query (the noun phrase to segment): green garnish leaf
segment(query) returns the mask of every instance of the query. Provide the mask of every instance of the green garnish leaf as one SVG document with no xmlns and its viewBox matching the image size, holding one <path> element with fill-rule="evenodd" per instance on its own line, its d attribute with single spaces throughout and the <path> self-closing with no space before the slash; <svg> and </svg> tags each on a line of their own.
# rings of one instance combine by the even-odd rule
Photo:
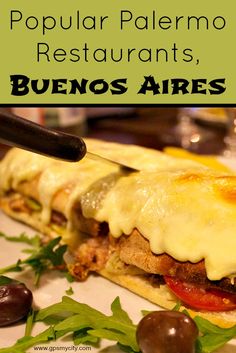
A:
<svg viewBox="0 0 236 353">
<path fill-rule="evenodd" d="M 0 274 L 3 274 L 11 272 L 20 272 L 22 271 L 21 262 L 22 264 L 21 260 L 18 260 L 15 264 L 11 265 L 5 267 L 0 269 Z"/>
<path fill-rule="evenodd" d="M 208 333 L 215 334 L 223 334 L 228 336 L 235 335 L 236 335 L 236 325 L 231 327 L 232 328 L 222 328 L 201 317 L 200 316 L 196 316 L 194 319 L 198 327 L 199 331 L 203 334 L 210 334 Z"/>
<path fill-rule="evenodd" d="M 133 351 L 138 352 L 139 350 L 136 340 L 136 327 L 132 322 L 128 315 L 121 307 L 119 299 L 117 297 L 111 305 L 112 315 L 110 316 L 105 315 L 99 311 L 85 304 L 80 303 L 68 297 L 63 297 L 61 302 L 48 307 L 39 311 L 36 316 L 36 321 L 44 321 L 45 319 L 54 315 L 61 315 L 63 314 L 69 316 L 54 326 L 55 332 L 73 333 L 77 331 L 76 338 L 83 333 L 85 329 L 89 335 L 98 338 L 104 338 L 119 342 L 123 345 L 130 346 Z"/>
<path fill-rule="evenodd" d="M 88 330 L 87 328 L 76 331 L 75 331 L 73 336 L 73 340 L 75 345 L 84 344 L 91 344 L 95 346 L 98 346 L 100 339 L 96 337 L 89 334 L 88 335 Z"/>
<path fill-rule="evenodd" d="M 135 353 L 131 347 L 127 346 L 125 346 L 121 344 L 118 342 L 117 345 L 120 349 L 121 350 L 127 353 Z"/>
<path fill-rule="evenodd" d="M 121 322 L 126 323 L 132 325 L 133 325 L 133 323 L 131 319 L 129 317 L 127 313 L 127 312 L 124 311 L 121 306 L 119 297 L 116 297 L 114 301 L 112 302 L 111 307 L 112 312 L 115 319 L 120 321 Z"/>
<path fill-rule="evenodd" d="M 218 326 L 213 324 L 207 320 L 201 317 L 197 316 L 194 319 L 198 327 L 199 331 L 201 335 L 198 339 L 201 349 L 203 349 L 198 352 L 209 353 L 210 353 L 221 347 L 236 336 L 236 325 L 230 328 L 222 328 Z"/>
<path fill-rule="evenodd" d="M 55 335 L 53 327 L 49 327 L 44 331 L 37 335 L 33 337 L 29 336 L 26 337 L 26 336 L 18 340 L 13 346 L 6 348 L 0 348 L 0 353 L 17 353 L 22 352 L 20 353 L 26 352 L 29 348 L 39 344 L 40 343 L 44 343 L 55 339 Z"/>
<path fill-rule="evenodd" d="M 30 337 L 31 335 L 34 323 L 34 318 L 35 314 L 34 310 L 31 309 L 27 317 L 26 325 L 25 330 L 25 337 Z"/>
<path fill-rule="evenodd" d="M 72 332 L 80 330 L 86 328 L 95 326 L 95 321 L 97 321 L 93 318 L 85 316 L 84 313 L 82 314 L 78 314 L 70 316 L 55 326 L 55 331 L 63 331 L 67 330 L 67 332 Z"/>
<path fill-rule="evenodd" d="M 74 293 L 73 288 L 71 287 L 65 291 L 67 295 L 73 295 Z"/>
<path fill-rule="evenodd" d="M 180 301 L 178 301 L 175 306 L 174 306 L 172 310 L 175 311 L 179 311 L 182 305 Z"/>
<path fill-rule="evenodd" d="M 153 311 L 147 310 L 141 310 L 141 314 L 144 316 L 145 316 L 152 312 Z"/>
<path fill-rule="evenodd" d="M 137 325 L 134 325 L 128 315 L 122 308 L 118 296 L 111 305 L 112 316 L 106 315 L 86 304 L 80 303 L 65 295 L 61 302 L 54 304 L 39 311 L 34 314 L 29 315 L 26 327 L 26 336 L 16 342 L 14 346 L 7 348 L 0 349 L 0 353 L 25 353 L 28 349 L 34 345 L 71 334 L 73 335 L 74 344 L 78 345 L 83 344 L 98 345 L 101 339 L 107 339 L 116 342 L 122 351 L 129 353 L 135 353 L 140 351 L 136 339 L 136 333 Z M 199 329 L 200 334 L 196 344 L 196 353 L 211 353 L 222 346 L 236 336 L 236 325 L 231 328 L 221 328 L 211 323 L 207 320 L 198 316 L 194 319 Z M 50 324 L 55 326 L 51 326 L 40 334 L 34 337 L 30 337 L 32 327 L 37 321 L 41 321 L 45 324 Z M 146 314 L 150 311 L 142 311 Z"/>
<path fill-rule="evenodd" d="M 34 247 L 33 248 L 29 257 L 23 260 L 18 260 L 17 263 L 0 269 L 0 274 L 11 272 L 18 272 L 30 267 L 34 271 L 35 275 L 35 285 L 38 285 L 41 276 L 46 270 L 54 268 L 60 266 L 65 266 L 64 260 L 63 258 L 64 254 L 67 249 L 67 245 L 60 245 L 61 236 L 53 239 L 45 245 L 40 246 L 38 239 L 38 235 L 31 239 L 24 234 L 20 236 L 22 241 Z M 14 238 L 12 237 L 4 237 L 8 240 L 8 238 Z"/>
<path fill-rule="evenodd" d="M 70 272 L 66 272 L 65 275 L 66 278 L 69 283 L 73 283 L 75 280 L 75 279 L 71 274 Z"/>
<path fill-rule="evenodd" d="M 101 338 L 113 341 L 117 341 L 118 342 L 122 345 L 124 346 L 128 346 L 135 352 L 139 352 L 139 349 L 136 342 L 134 344 L 133 339 L 130 339 L 129 335 L 121 332 L 121 331 L 113 329 L 96 329 L 94 330 L 89 330 L 88 333 L 98 338 Z"/>
<path fill-rule="evenodd" d="M 25 243 L 25 244 L 38 248 L 40 247 L 40 243 L 41 244 L 39 235 L 36 234 L 35 236 L 29 236 L 25 233 L 24 232 L 17 236 L 9 236 L 2 232 L 0 232 L 0 237 L 4 237 L 7 240 L 13 242 Z"/>
<path fill-rule="evenodd" d="M 229 341 L 235 337 L 236 337 L 236 325 L 230 328 L 222 328 L 210 322 L 210 321 L 199 316 L 195 316 L 194 320 L 197 325 L 200 334 L 196 342 L 196 353 L 211 353 L 224 345 Z M 185 309 L 180 311 L 186 315 L 190 316 L 188 311 Z M 176 307 L 172 310 L 178 310 L 178 307 Z"/>
<path fill-rule="evenodd" d="M 198 338 L 195 343 L 195 353 L 203 353 L 203 351 L 201 343 Z"/>
<path fill-rule="evenodd" d="M 139 348 L 136 341 L 136 330 L 137 326 L 133 324 L 127 313 L 121 307 L 118 296 L 111 305 L 112 316 L 108 316 L 93 308 L 88 305 L 80 303 L 71 298 L 64 296 L 61 302 L 52 305 L 37 312 L 32 312 L 28 315 L 25 332 L 25 336 L 16 342 L 14 346 L 0 349 L 0 353 L 24 353 L 31 347 L 40 343 L 47 342 L 52 339 L 56 339 L 69 333 L 73 335 L 74 344 L 98 344 L 102 338 L 117 342 L 119 347 L 124 351 L 130 353 L 139 352 Z M 30 237 L 23 233 L 18 237 L 10 236 L 0 232 L 0 237 L 4 237 L 6 240 L 24 243 L 33 247 L 26 250 L 31 255 L 23 260 L 19 260 L 14 264 L 0 269 L 0 274 L 11 272 L 18 272 L 28 268 L 32 268 L 35 274 L 35 283 L 38 283 L 42 273 L 49 269 L 60 267 L 65 267 L 63 256 L 67 248 L 67 245 L 60 245 L 61 237 L 55 238 L 45 245 L 41 245 L 39 236 Z M 196 342 L 196 353 L 211 353 L 222 346 L 236 336 L 236 325 L 230 328 L 222 328 L 197 315 L 194 319 L 198 327 L 200 334 Z M 33 325 L 38 321 L 42 321 L 47 325 L 51 325 L 49 328 L 34 337 L 31 336 Z M 0 285 L 6 285 L 15 281 L 5 276 L 0 276 Z M 179 301 L 172 310 L 181 311 L 181 304 Z M 70 283 L 74 280 L 70 273 L 66 272 L 66 277 Z M 65 292 L 69 295 L 73 295 L 73 290 L 71 287 Z M 148 314 L 152 311 L 142 310 L 143 316 Z M 183 313 L 189 315 L 188 311 L 184 309 Z"/>
<path fill-rule="evenodd" d="M 86 304 L 80 303 L 67 296 L 63 296 L 62 301 L 58 303 L 52 305 L 39 311 L 36 316 L 36 321 L 44 321 L 44 319 L 50 316 L 54 315 L 58 315 L 68 313 L 75 314 L 84 313 L 84 315 L 88 314 L 93 316 L 95 319 L 104 317 L 104 315 L 95 309 Z"/>
<path fill-rule="evenodd" d="M 210 335 L 204 335 L 204 336 L 199 338 L 198 340 L 200 343 L 201 349 L 203 350 L 199 351 L 205 353 L 210 353 L 221 347 L 227 343 L 232 337 L 230 338 L 226 336 L 222 335 L 215 335 L 208 334 Z"/>
<path fill-rule="evenodd" d="M 8 277 L 4 276 L 0 276 L 0 286 L 3 286 L 13 282 L 17 282 L 16 281 Z"/>
</svg>

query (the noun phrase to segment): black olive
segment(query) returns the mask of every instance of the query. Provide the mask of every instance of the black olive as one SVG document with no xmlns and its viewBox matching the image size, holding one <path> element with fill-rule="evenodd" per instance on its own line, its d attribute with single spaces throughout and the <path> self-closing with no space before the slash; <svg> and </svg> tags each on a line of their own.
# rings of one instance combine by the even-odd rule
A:
<svg viewBox="0 0 236 353">
<path fill-rule="evenodd" d="M 10 283 L 0 286 L 0 326 L 6 326 L 16 322 L 23 318 L 27 315 L 31 308 L 33 298 L 30 290 L 22 283 L 16 282 L 14 281 Z"/>
<path fill-rule="evenodd" d="M 139 323 L 137 329 L 137 341 L 142 353 L 195 353 L 195 342 L 198 336 L 198 329 L 194 321 L 186 315 L 182 313 L 174 311 L 155 311 L 144 317 Z"/>
</svg>

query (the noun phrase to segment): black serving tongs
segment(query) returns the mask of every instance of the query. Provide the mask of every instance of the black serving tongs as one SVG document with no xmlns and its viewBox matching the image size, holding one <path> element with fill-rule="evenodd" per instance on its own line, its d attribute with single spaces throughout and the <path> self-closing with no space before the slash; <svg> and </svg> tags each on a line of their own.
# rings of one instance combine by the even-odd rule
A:
<svg viewBox="0 0 236 353">
<path fill-rule="evenodd" d="M 138 171 L 135 169 L 87 151 L 86 145 L 82 138 L 78 136 L 64 133 L 56 130 L 46 128 L 42 126 L 0 109 L 0 142 L 4 143 L 10 146 L 18 147 L 24 149 L 37 153 L 71 162 L 75 162 L 81 160 L 85 155 L 90 158 L 98 160 L 102 162 L 120 166 L 121 171 L 129 173 Z"/>
</svg>

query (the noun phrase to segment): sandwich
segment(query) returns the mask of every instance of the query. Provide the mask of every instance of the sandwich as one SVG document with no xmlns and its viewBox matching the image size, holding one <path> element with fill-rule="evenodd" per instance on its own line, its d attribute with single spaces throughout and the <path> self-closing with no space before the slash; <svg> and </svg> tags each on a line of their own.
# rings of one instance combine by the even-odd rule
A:
<svg viewBox="0 0 236 353">
<path fill-rule="evenodd" d="M 236 246 L 236 177 L 233 173 L 213 170 L 194 161 L 173 157 L 158 151 L 137 146 L 119 144 L 87 139 L 86 143 L 89 150 L 140 170 L 134 173 L 125 173 L 116 166 L 85 158 L 79 162 L 71 163 L 56 160 L 17 149 L 11 149 L 0 164 L 0 208 L 10 216 L 35 228 L 43 234 L 44 240 L 61 235 L 62 241 L 68 244 L 70 255 L 66 259 L 69 271 L 77 280 L 85 280 L 90 273 L 96 273 L 165 308 L 172 309 L 177 302 L 181 302 L 182 309 L 186 307 L 191 315 L 200 315 L 221 326 L 229 327 L 236 323 L 236 258 L 235 254 Z"/>
</svg>

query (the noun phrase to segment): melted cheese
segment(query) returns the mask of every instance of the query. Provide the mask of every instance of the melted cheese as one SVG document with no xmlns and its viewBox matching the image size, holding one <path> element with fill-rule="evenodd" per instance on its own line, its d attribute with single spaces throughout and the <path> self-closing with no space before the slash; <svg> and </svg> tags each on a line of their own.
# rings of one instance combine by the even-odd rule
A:
<svg viewBox="0 0 236 353">
<path fill-rule="evenodd" d="M 74 164 L 65 162 L 55 162 L 51 165 L 46 167 L 42 173 L 39 182 L 39 191 L 40 201 L 43 207 L 42 216 L 42 220 L 45 224 L 49 223 L 50 219 L 50 215 L 51 207 L 52 200 L 55 194 L 68 184 L 73 184 L 74 187 L 71 194 L 65 211 L 65 214 L 69 220 L 70 211 L 73 206 L 73 201 L 77 199 L 83 191 L 84 191 L 92 184 L 98 179 L 112 172 L 118 168 L 111 166 L 107 164 L 102 168 L 100 168 L 99 164 L 91 160 L 84 159 L 79 163 Z"/>
<path fill-rule="evenodd" d="M 75 202 L 80 200 L 83 213 L 85 217 L 108 222 L 111 233 L 115 238 L 124 233 L 129 235 L 135 227 L 150 241 L 151 250 L 157 254 L 167 253 L 179 261 L 190 261 L 194 263 L 204 259 L 208 278 L 212 280 L 217 280 L 236 273 L 236 259 L 235 255 L 236 241 L 234 234 L 236 227 L 236 177 L 231 175 L 225 176 L 205 168 L 194 162 L 170 157 L 160 152 L 136 146 L 129 146 L 92 140 L 86 140 L 88 150 L 142 170 L 140 173 L 136 173 L 125 176 L 119 173 L 118 168 L 105 163 L 90 160 L 86 158 L 77 163 L 67 163 L 54 160 L 27 152 L 13 149 L 0 164 L 0 189 L 7 190 L 16 187 L 23 180 L 28 180 L 40 174 L 38 189 L 43 208 L 42 221 L 47 224 L 50 219 L 50 212 L 52 200 L 55 195 L 68 185 L 72 185 L 65 213 L 71 226 L 71 211 Z"/>
<path fill-rule="evenodd" d="M 4 159 L 0 164 L 0 190 L 7 190 L 11 188 L 16 188 L 19 183 L 23 181 L 32 179 L 39 173 L 54 162 L 52 159 L 39 155 L 26 151 L 13 148 L 7 154 Z"/>
<path fill-rule="evenodd" d="M 185 169 L 196 166 L 202 166 L 195 161 L 184 159 L 179 158 L 179 159 L 174 158 L 164 153 L 155 150 L 134 145 L 127 145 L 115 143 L 102 142 L 98 140 L 91 139 L 87 139 L 86 142 L 87 148 L 89 151 L 111 159 L 137 169 L 140 170 L 161 170 L 181 168 Z"/>
<path fill-rule="evenodd" d="M 217 280 L 236 272 L 236 259 L 235 255 L 236 239 L 234 235 L 236 228 L 236 178 L 231 176 L 231 190 L 235 197 L 234 202 L 228 199 L 222 192 L 222 184 L 228 183 L 228 177 L 217 177 L 210 173 L 194 171 L 187 171 L 150 173 L 144 172 L 121 178 L 106 196 L 101 207 L 97 209 L 93 209 L 91 213 L 85 213 L 101 222 L 105 221 L 109 223 L 110 230 L 114 237 L 118 237 L 123 233 L 130 234 L 134 228 L 138 229 L 142 235 L 149 240 L 151 249 L 156 254 L 166 253 L 180 261 L 190 261 L 194 263 L 204 259 L 208 278 L 212 280 Z"/>
</svg>

